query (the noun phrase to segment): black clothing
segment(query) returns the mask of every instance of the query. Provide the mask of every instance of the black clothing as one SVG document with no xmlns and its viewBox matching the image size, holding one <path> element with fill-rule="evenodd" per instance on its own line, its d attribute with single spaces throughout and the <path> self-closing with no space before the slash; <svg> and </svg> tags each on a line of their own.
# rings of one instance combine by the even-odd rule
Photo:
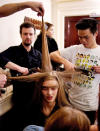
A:
<svg viewBox="0 0 100 131">
<path fill-rule="evenodd" d="M 51 39 L 48 35 L 47 38 L 47 40 L 49 52 L 50 53 L 59 49 L 58 48 L 56 41 L 52 38 Z M 42 34 L 38 35 L 38 36 L 34 44 L 34 49 L 36 49 L 40 51 L 42 54 Z"/>
<path fill-rule="evenodd" d="M 4 125 L 4 126 L 0 128 L 3 131 L 10 130 L 11 131 L 22 131 L 23 125 L 24 127 L 25 115 L 30 107 L 31 103 L 32 103 L 32 99 L 34 88 L 34 82 L 27 83 L 27 82 L 12 81 L 13 87 L 13 95 L 12 100 L 14 104 L 14 107 L 8 112 L 3 116 L 2 121 L 2 125 Z M 3 58 L 4 62 L 1 61 L 0 64 L 1 67 L 5 66 L 7 63 L 8 62 L 10 61 L 23 67 L 25 67 L 29 69 L 35 67 L 41 67 L 41 54 L 40 52 L 36 50 L 32 47 L 30 51 L 28 53 L 27 51 L 23 46 L 22 44 L 18 46 L 15 46 L 11 47 L 6 50 L 0 53 L 2 59 Z M 18 73 L 17 71 L 11 70 L 11 74 L 12 76 L 16 76 Z M 8 127 L 7 127 L 6 123 L 9 123 Z M 5 126 L 6 129 L 4 129 Z M 2 129 L 3 127 L 3 130 Z"/>
<path fill-rule="evenodd" d="M 47 38 L 47 40 L 49 53 L 53 52 L 57 50 L 58 50 L 58 46 L 56 42 L 52 37 L 51 39 L 48 35 Z M 34 44 L 34 49 L 36 49 L 40 51 L 42 54 L 42 34 L 39 34 Z M 52 61 L 52 65 L 55 70 L 59 65 L 60 64 L 53 62 L 55 61 Z"/>
<path fill-rule="evenodd" d="M 83 111 L 87 116 L 89 119 L 91 123 L 92 126 L 95 122 L 96 118 L 96 111 Z"/>
<path fill-rule="evenodd" d="M 8 61 L 5 57 L 0 54 L 0 67 L 5 68 L 3 67 L 7 64 L 5 63 L 8 63 Z"/>
<path fill-rule="evenodd" d="M 7 64 L 8 61 L 10 61 L 21 66 L 29 68 L 37 67 L 41 67 L 41 53 L 39 51 L 35 50 L 34 50 L 33 46 L 29 52 L 27 52 L 27 51 L 23 46 L 22 44 L 18 46 L 14 46 L 10 47 L 6 50 L 0 53 L 0 57 L 4 58 L 5 62 L 4 63 L 0 62 L 0 66 L 3 67 Z"/>
<path fill-rule="evenodd" d="M 22 44 L 18 46 L 14 46 L 9 48 L 1 53 L 1 56 L 4 57 L 6 62 L 4 62 L 2 63 L 1 61 L 0 65 L 1 67 L 5 66 L 4 63 L 7 64 L 8 61 L 10 61 L 23 67 L 27 67 L 29 69 L 35 67 L 41 67 L 41 53 L 33 48 L 31 48 L 31 49 L 28 53 L 27 51 L 23 46 Z M 22 106 L 22 102 L 24 104 L 27 104 L 29 98 L 30 99 L 31 99 L 33 88 L 33 82 L 31 83 L 27 83 L 23 82 L 13 81 L 13 93 L 14 91 L 13 99 L 15 103 L 16 101 L 19 105 L 20 102 Z M 13 70 L 11 70 L 11 74 L 12 76 L 16 76 L 18 72 Z M 22 96 L 23 94 L 23 98 Z"/>
<path fill-rule="evenodd" d="M 41 107 L 33 104 L 33 106 L 29 112 L 30 112 L 30 116 L 29 114 L 27 119 L 28 121 L 29 122 L 25 125 L 27 126 L 30 125 L 34 125 L 43 126 L 44 128 L 46 120 L 46 119 L 52 115 L 55 111 L 59 109 L 59 106 L 57 105 L 55 105 L 53 109 L 49 115 L 50 116 L 45 116 L 41 110 Z"/>
</svg>

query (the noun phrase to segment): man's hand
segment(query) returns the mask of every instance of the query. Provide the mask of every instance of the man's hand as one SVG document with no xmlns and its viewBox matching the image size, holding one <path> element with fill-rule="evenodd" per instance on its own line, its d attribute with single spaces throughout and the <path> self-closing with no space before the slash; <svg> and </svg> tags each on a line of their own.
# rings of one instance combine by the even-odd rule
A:
<svg viewBox="0 0 100 131">
<path fill-rule="evenodd" d="M 37 15 L 40 16 L 44 16 L 44 8 L 42 3 L 40 2 L 35 2 L 29 1 L 27 5 L 29 5 L 29 9 L 30 8 L 34 11 L 38 12 Z"/>
<path fill-rule="evenodd" d="M 92 68 L 95 73 L 100 73 L 100 66 L 93 66 Z"/>
<path fill-rule="evenodd" d="M 0 88 L 3 88 L 6 83 L 7 79 L 6 75 L 2 74 L 0 74 Z"/>
<path fill-rule="evenodd" d="M 23 67 L 19 66 L 17 71 L 21 73 L 23 74 L 21 75 L 27 75 L 29 72 L 28 68 Z"/>
<path fill-rule="evenodd" d="M 64 66 L 65 70 L 70 71 L 75 71 L 75 65 L 68 61 L 69 60 L 64 60 Z"/>
</svg>

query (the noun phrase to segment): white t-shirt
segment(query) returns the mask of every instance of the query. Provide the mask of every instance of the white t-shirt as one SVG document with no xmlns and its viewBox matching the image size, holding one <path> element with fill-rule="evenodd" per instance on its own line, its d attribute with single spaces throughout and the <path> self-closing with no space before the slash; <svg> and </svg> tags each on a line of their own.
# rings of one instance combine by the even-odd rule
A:
<svg viewBox="0 0 100 131">
<path fill-rule="evenodd" d="M 69 99 L 71 103 L 75 108 L 85 111 L 96 111 L 98 108 L 98 98 L 99 88 L 100 78 L 100 74 L 90 73 L 89 72 L 88 76 L 84 75 L 79 75 L 75 76 L 74 75 L 72 81 L 71 86 L 68 90 L 68 93 Z M 79 45 L 77 45 L 71 46 L 60 51 L 62 57 L 63 57 L 68 60 L 74 64 L 78 67 L 81 67 L 83 69 L 87 69 L 91 71 L 91 67 L 94 66 L 100 66 L 100 48 L 99 44 L 96 48 L 92 49 L 86 48 L 81 44 Z"/>
</svg>

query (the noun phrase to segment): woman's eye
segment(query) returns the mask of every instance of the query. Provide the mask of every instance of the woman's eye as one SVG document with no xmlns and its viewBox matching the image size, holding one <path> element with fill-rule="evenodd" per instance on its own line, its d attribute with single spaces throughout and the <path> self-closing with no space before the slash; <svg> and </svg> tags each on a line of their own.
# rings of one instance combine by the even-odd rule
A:
<svg viewBox="0 0 100 131">
<path fill-rule="evenodd" d="M 46 87 L 42 87 L 42 90 L 47 90 L 47 88 Z"/>
</svg>

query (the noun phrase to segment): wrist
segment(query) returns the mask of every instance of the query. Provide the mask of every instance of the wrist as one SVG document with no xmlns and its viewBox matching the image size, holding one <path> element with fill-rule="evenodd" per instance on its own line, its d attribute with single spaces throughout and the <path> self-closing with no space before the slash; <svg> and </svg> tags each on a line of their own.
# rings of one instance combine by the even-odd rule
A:
<svg viewBox="0 0 100 131">
<path fill-rule="evenodd" d="M 65 65 L 68 61 L 69 63 L 69 61 L 63 58 L 62 63 L 63 64 Z"/>
<path fill-rule="evenodd" d="M 21 67 L 18 65 L 16 65 L 15 70 L 19 72 L 21 71 Z"/>
</svg>

